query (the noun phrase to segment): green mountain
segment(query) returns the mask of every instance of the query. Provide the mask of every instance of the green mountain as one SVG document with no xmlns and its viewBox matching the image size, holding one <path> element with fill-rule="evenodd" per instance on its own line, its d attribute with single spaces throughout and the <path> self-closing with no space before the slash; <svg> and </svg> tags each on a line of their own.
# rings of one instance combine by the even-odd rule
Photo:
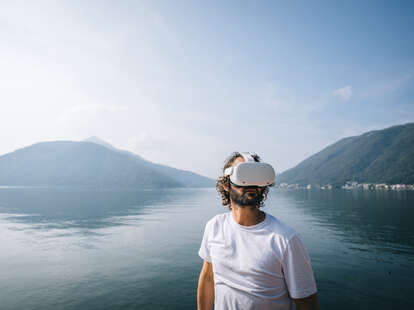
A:
<svg viewBox="0 0 414 310">
<path fill-rule="evenodd" d="M 41 142 L 4 155 L 0 157 L 0 185 L 17 186 L 81 186 L 149 189 L 151 188 L 186 187 L 201 187 L 214 186 L 214 180 L 205 177 L 191 172 L 178 170 L 170 167 L 160 168 L 161 165 L 154 164 L 130 152 L 118 150 L 109 145 L 104 146 L 94 142 L 55 141 L 53 142 Z M 174 174 L 169 171 L 179 171 Z"/>
<path fill-rule="evenodd" d="M 348 181 L 355 181 L 360 183 L 367 182 L 365 183 L 414 184 L 414 123 L 411 123 L 403 125 L 395 126 L 382 130 L 371 131 L 358 136 L 344 138 L 308 158 L 300 163 L 295 167 L 280 174 L 277 178 L 277 183 L 299 184 L 303 185 L 308 184 L 330 184 L 339 186 Z"/>
<path fill-rule="evenodd" d="M 186 187 L 215 187 L 215 180 L 197 174 L 190 171 L 182 170 L 171 167 L 164 165 L 158 164 L 151 162 L 136 154 L 129 151 L 117 149 L 108 143 L 98 138 L 99 137 L 92 136 L 83 141 L 92 142 L 104 146 L 112 150 L 129 156 L 135 158 L 140 161 L 144 165 L 148 166 L 153 169 L 173 179 L 178 181 Z"/>
</svg>

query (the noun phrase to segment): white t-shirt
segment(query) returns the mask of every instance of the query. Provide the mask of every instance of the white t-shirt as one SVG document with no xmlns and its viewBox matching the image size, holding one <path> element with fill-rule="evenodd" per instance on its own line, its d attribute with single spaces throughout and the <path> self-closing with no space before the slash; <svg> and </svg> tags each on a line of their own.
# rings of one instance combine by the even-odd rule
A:
<svg viewBox="0 0 414 310">
<path fill-rule="evenodd" d="M 214 216 L 206 225 L 204 234 L 199 254 L 201 258 L 212 263 L 215 288 L 215 310 L 231 309 L 250 310 L 256 309 L 261 310 L 274 309 L 287 310 L 295 309 L 295 304 L 291 298 L 303 298 L 314 294 L 317 290 L 308 254 L 299 236 L 296 231 L 268 213 L 265 213 L 265 220 L 255 226 L 242 226 L 235 221 L 231 212 Z"/>
</svg>

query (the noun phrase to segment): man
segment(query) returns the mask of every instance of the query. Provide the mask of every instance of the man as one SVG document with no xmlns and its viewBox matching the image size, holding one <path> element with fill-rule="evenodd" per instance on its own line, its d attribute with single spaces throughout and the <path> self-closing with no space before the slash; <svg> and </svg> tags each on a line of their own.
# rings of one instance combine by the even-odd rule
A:
<svg viewBox="0 0 414 310">
<path fill-rule="evenodd" d="M 260 210 L 269 190 L 269 186 L 238 186 L 232 183 L 230 178 L 226 173 L 229 167 L 238 168 L 239 164 L 246 162 L 246 155 L 235 152 L 226 161 L 223 170 L 224 175 L 218 179 L 216 187 L 221 196 L 223 205 L 228 206 L 231 212 L 220 214 L 211 219 L 206 225 L 199 255 L 204 261 L 198 284 L 197 301 L 199 310 L 212 309 L 213 303 L 216 310 L 233 309 L 255 309 L 260 310 L 275 309 L 286 310 L 291 309 L 308 310 L 318 310 L 317 290 L 308 254 L 295 230 L 291 228 L 273 216 Z M 253 154 L 250 161 L 260 162 L 259 156 Z"/>
</svg>

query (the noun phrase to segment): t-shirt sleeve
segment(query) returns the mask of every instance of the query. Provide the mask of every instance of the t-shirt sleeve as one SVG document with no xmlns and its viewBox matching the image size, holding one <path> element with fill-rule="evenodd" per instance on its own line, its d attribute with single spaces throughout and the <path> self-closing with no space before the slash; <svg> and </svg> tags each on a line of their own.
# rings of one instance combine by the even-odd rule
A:
<svg viewBox="0 0 414 310">
<path fill-rule="evenodd" d="M 209 241 L 210 229 L 210 222 L 208 222 L 205 227 L 204 232 L 204 233 L 200 248 L 198 253 L 200 257 L 206 261 L 211 262 L 210 249 Z"/>
<path fill-rule="evenodd" d="M 308 253 L 301 239 L 297 234 L 290 239 L 282 261 L 282 266 L 286 282 L 289 292 L 291 298 L 305 298 L 317 292 L 316 285 Z"/>
</svg>

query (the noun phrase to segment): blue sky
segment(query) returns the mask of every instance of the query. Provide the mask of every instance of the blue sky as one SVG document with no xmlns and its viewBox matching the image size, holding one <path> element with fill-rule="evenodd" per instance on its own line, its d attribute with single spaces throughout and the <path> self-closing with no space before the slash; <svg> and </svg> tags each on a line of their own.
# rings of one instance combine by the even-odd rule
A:
<svg viewBox="0 0 414 310">
<path fill-rule="evenodd" d="M 257 152 L 280 171 L 293 167 L 307 157 L 341 138 L 414 120 L 414 35 L 413 3 L 409 1 L 124 1 L 39 1 L 33 2 L 1 1 L 0 9 L 0 155 L 39 141 L 66 140 L 81 140 L 94 135 L 120 148 L 127 149 L 154 161 L 216 177 L 225 157 L 234 150 Z"/>
</svg>

